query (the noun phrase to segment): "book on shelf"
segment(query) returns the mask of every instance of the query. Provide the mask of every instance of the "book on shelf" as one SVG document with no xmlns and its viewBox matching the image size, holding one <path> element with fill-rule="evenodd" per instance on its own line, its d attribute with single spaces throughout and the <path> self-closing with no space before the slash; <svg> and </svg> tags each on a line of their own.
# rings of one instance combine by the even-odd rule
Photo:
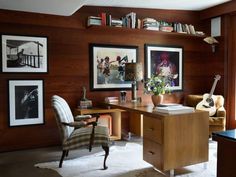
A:
<svg viewBox="0 0 236 177">
<path fill-rule="evenodd" d="M 193 107 L 185 106 L 177 104 L 177 105 L 161 106 L 156 106 L 154 109 L 154 111 L 162 113 L 173 114 L 171 115 L 178 114 L 191 113 L 195 111 L 195 109 Z"/>
</svg>

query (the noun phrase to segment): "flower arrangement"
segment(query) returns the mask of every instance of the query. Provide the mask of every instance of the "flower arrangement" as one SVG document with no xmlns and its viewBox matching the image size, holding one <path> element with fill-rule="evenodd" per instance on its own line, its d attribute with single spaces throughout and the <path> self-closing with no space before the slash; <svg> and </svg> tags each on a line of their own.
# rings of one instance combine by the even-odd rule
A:
<svg viewBox="0 0 236 177">
<path fill-rule="evenodd" d="M 169 83 L 168 83 L 166 78 L 162 76 L 154 75 L 152 75 L 151 78 L 149 78 L 145 84 L 146 84 L 146 86 L 144 90 L 147 94 L 159 95 L 167 93 L 170 93 Z"/>
</svg>

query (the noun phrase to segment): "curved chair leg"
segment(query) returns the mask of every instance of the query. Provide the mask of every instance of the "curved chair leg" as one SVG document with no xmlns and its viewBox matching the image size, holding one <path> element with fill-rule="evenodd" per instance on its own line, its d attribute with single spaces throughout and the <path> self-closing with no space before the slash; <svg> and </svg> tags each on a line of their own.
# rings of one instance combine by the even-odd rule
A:
<svg viewBox="0 0 236 177">
<path fill-rule="evenodd" d="M 109 154 L 109 146 L 102 146 L 102 147 L 105 152 L 104 162 L 103 165 L 105 171 L 108 167 L 106 165 L 106 160 Z"/>
<path fill-rule="evenodd" d="M 63 150 L 62 155 L 60 160 L 59 167 L 60 169 L 62 166 L 63 160 L 66 154 L 67 154 L 67 150 Z"/>
<path fill-rule="evenodd" d="M 69 150 L 66 150 L 66 155 L 65 156 L 67 157 L 69 153 Z"/>
</svg>

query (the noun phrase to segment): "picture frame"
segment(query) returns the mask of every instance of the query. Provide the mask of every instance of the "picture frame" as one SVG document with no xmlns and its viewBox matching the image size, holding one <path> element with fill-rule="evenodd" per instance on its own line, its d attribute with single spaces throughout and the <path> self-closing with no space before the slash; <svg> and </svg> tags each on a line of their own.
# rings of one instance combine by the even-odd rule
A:
<svg viewBox="0 0 236 177">
<path fill-rule="evenodd" d="M 8 80 L 9 100 L 9 127 L 28 125 L 44 124 L 44 101 L 43 80 Z"/>
<path fill-rule="evenodd" d="M 147 79 L 151 77 L 151 75 L 157 75 L 164 76 L 169 87 L 171 91 L 182 91 L 183 89 L 183 47 L 179 46 L 166 46 L 151 44 L 145 44 L 145 78 Z"/>
<path fill-rule="evenodd" d="M 2 53 L 1 58 L 1 66 L 2 64 L 1 70 L 2 72 L 13 73 L 47 73 L 48 71 L 48 64 L 47 43 L 47 37 L 26 36 L 20 35 L 7 35 L 3 34 L 5 35 L 1 35 L 1 49 Z"/>
<path fill-rule="evenodd" d="M 125 63 L 129 63 L 134 62 L 135 64 L 138 60 L 138 47 L 136 46 L 121 45 L 99 44 L 90 43 L 89 46 L 90 69 L 90 90 L 95 91 L 97 91 L 102 90 L 100 91 L 109 90 L 124 90 L 131 89 L 131 81 L 125 81 Z"/>
</svg>

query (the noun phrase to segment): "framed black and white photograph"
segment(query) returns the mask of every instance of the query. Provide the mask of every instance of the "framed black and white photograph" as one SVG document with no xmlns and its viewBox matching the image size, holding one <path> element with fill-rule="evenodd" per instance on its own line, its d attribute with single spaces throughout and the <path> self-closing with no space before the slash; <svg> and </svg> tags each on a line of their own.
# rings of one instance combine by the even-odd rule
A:
<svg viewBox="0 0 236 177">
<path fill-rule="evenodd" d="M 145 44 L 145 62 L 146 78 L 150 78 L 153 75 L 161 76 L 166 79 L 167 84 L 171 91 L 179 91 L 183 90 L 183 48 L 179 46 L 164 46 Z"/>
<path fill-rule="evenodd" d="M 136 63 L 138 59 L 138 47 L 136 46 L 117 45 L 95 44 L 90 44 L 89 50 L 90 54 L 90 73 L 91 85 L 90 83 L 91 90 L 116 90 L 131 89 L 131 81 L 126 81 L 125 78 L 125 64 L 133 62 Z"/>
<path fill-rule="evenodd" d="M 43 124 L 44 122 L 44 109 L 43 88 L 43 80 L 9 80 L 9 123 L 10 127 L 13 126 L 33 125 L 38 124 Z"/>
<path fill-rule="evenodd" d="M 2 66 L 2 72 L 10 72 L 35 73 L 33 72 L 40 73 L 47 73 L 48 71 L 47 45 L 47 37 L 36 37 L 30 36 L 8 35 L 3 35 L 1 36 L 2 46 L 1 44 L 2 52 L 2 58 L 1 62 Z"/>
</svg>

